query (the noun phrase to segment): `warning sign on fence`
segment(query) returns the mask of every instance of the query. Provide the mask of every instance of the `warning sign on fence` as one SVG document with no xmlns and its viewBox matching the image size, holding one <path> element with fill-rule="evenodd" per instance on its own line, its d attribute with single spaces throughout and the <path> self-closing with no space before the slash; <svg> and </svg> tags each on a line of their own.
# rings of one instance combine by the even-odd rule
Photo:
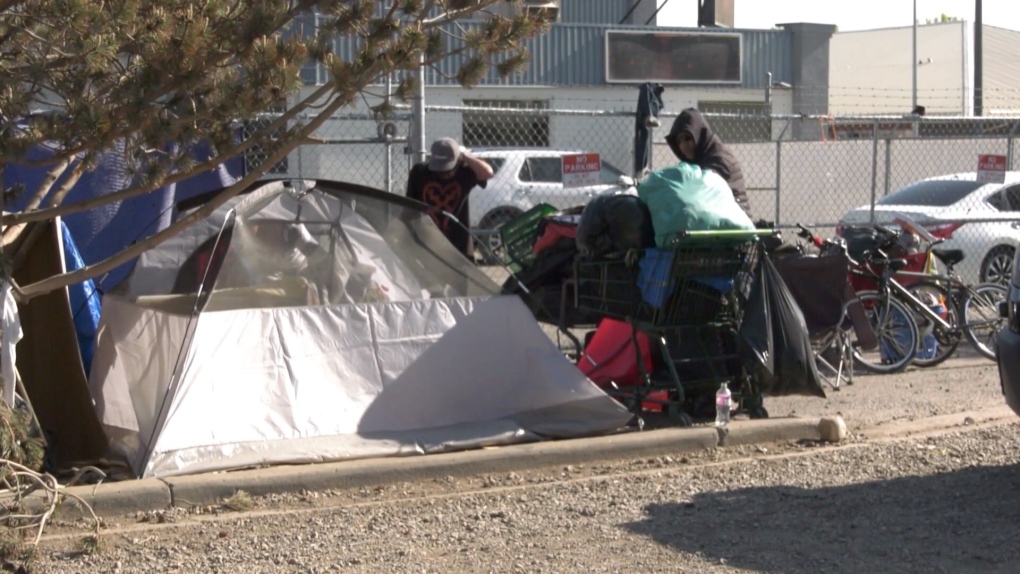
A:
<svg viewBox="0 0 1020 574">
<path fill-rule="evenodd" d="M 978 182 L 987 183 L 1004 183 L 1006 170 L 1006 156 L 1000 155 L 992 155 L 980 154 L 978 161 L 977 175 L 976 177 Z"/>
<path fill-rule="evenodd" d="M 562 155 L 562 181 L 564 188 L 579 187 L 597 185 L 601 183 L 601 168 L 600 157 L 598 153 L 589 153 L 585 154 Z"/>
</svg>

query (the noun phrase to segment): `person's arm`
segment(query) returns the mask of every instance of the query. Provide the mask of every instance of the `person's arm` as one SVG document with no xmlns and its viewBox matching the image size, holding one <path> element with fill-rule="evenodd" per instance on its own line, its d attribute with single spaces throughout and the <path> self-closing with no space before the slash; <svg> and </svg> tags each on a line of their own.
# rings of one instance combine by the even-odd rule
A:
<svg viewBox="0 0 1020 574">
<path fill-rule="evenodd" d="M 405 196 L 411 199 L 421 201 L 421 186 L 418 167 L 417 166 L 413 166 L 408 175 L 406 186 Z"/>
<path fill-rule="evenodd" d="M 485 161 L 470 155 L 467 151 L 462 149 L 461 152 L 461 157 L 465 166 L 471 169 L 474 173 L 479 182 L 483 182 L 492 178 L 494 174 L 492 167 Z"/>
</svg>

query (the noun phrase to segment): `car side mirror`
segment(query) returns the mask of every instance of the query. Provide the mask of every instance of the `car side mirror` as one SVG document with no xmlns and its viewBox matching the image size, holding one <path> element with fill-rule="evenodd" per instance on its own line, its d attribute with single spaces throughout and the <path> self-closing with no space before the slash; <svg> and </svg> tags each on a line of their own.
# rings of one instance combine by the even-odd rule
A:
<svg viewBox="0 0 1020 574">
<path fill-rule="evenodd" d="M 625 175 L 621 175 L 618 179 L 618 185 L 625 187 L 633 187 L 636 183 L 633 177 Z"/>
</svg>

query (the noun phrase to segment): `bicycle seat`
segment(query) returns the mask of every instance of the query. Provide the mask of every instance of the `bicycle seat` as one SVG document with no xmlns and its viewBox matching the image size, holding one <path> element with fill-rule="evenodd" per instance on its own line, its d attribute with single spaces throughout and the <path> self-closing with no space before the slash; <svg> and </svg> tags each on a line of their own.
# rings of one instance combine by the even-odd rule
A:
<svg viewBox="0 0 1020 574">
<path fill-rule="evenodd" d="M 964 258 L 964 252 L 959 249 L 933 249 L 932 252 L 936 257 L 947 265 L 955 265 L 961 262 Z"/>
</svg>

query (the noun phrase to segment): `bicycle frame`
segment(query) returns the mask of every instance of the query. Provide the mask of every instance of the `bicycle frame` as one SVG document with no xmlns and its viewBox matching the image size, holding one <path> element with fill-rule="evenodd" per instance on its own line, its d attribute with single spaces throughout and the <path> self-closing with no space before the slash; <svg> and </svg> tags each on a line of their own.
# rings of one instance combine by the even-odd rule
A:
<svg viewBox="0 0 1020 574">
<path fill-rule="evenodd" d="M 926 305 L 901 284 L 892 277 L 893 273 L 888 266 L 884 266 L 881 274 L 875 273 L 865 264 L 867 271 L 858 268 L 852 269 L 851 273 L 876 279 L 879 283 L 879 290 L 887 292 L 891 290 L 897 294 L 908 306 L 942 328 L 948 330 L 954 330 L 953 326 Z M 920 276 L 933 277 L 927 274 L 916 273 Z M 901 274 L 905 272 L 896 272 Z"/>
</svg>

